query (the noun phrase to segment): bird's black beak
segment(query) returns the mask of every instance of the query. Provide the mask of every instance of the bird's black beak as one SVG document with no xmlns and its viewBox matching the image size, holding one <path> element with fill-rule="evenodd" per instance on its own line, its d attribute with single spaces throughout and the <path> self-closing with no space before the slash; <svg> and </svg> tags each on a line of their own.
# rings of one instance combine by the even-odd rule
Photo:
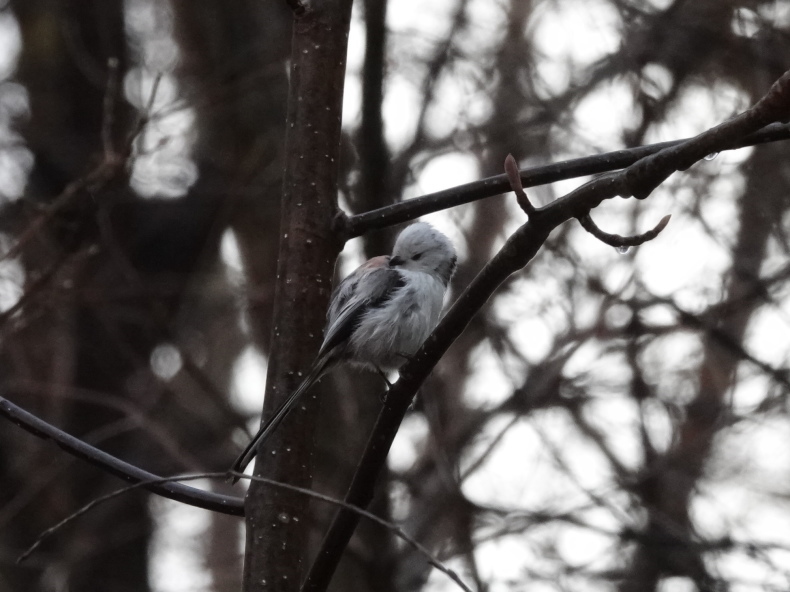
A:
<svg viewBox="0 0 790 592">
<path fill-rule="evenodd" d="M 390 267 L 394 267 L 400 265 L 401 265 L 406 262 L 405 261 L 404 259 L 398 256 L 392 256 L 389 260 L 389 265 Z"/>
</svg>

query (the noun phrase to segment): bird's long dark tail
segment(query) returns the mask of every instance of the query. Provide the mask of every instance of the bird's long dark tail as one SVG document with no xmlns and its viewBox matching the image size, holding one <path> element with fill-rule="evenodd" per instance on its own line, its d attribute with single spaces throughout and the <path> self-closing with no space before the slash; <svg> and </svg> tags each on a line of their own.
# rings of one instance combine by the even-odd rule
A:
<svg viewBox="0 0 790 592">
<path fill-rule="evenodd" d="M 298 387 L 277 409 L 271 417 L 267 420 L 233 464 L 231 468 L 233 472 L 242 473 L 260 449 L 294 407 L 300 398 L 329 368 L 329 358 L 324 356 L 324 359 L 316 361 L 309 373 Z M 234 476 L 231 482 L 236 483 L 239 478 Z"/>
</svg>

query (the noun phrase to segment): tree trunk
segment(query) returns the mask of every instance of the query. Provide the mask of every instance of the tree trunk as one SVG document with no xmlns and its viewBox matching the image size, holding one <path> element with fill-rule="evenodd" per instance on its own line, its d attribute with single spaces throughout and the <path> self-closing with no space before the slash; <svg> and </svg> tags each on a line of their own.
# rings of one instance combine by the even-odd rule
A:
<svg viewBox="0 0 790 592">
<path fill-rule="evenodd" d="M 264 411 L 264 418 L 295 388 L 317 353 L 329 297 L 334 264 L 345 238 L 335 224 L 337 213 L 337 172 L 345 65 L 351 4 L 350 0 L 336 0 L 312 5 L 296 19 L 293 32 L 279 257 L 274 306 L 274 318 Z M 246 505 L 247 528 L 244 579 L 244 592 L 297 589 L 301 578 L 309 529 L 308 511 L 309 499 L 253 482 L 248 493 Z M 256 461 L 255 474 L 309 488 L 312 479 L 313 435 L 318 409 L 309 399 L 286 420 Z"/>
</svg>

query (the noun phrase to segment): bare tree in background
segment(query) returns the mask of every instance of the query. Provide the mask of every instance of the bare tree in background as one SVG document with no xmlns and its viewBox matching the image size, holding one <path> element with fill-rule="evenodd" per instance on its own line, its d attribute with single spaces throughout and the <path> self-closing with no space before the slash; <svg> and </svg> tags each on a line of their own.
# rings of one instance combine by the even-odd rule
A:
<svg viewBox="0 0 790 592">
<path fill-rule="evenodd" d="M 236 2 L 11 0 L 0 14 L 21 39 L 0 91 L 3 132 L 2 238 L 4 247 L 0 351 L 2 396 L 92 445 L 156 474 L 227 469 L 254 420 L 234 397 L 240 360 L 254 352 L 268 362 L 265 414 L 293 387 L 317 350 L 335 262 L 356 222 L 338 213 L 337 195 L 350 216 L 401 202 L 442 178 L 442 189 L 499 173 L 509 152 L 525 167 L 699 133 L 758 102 L 787 68 L 789 16 L 780 1 L 511 0 L 501 3 L 461 0 L 431 3 L 409 20 L 393 2 L 351 1 Z M 786 438 L 790 425 L 787 406 L 788 146 L 778 143 L 710 157 L 671 177 L 647 199 L 606 202 L 591 214 L 606 229 L 635 235 L 669 212 L 674 220 L 658 239 L 632 250 L 604 246 L 572 220 L 556 227 L 526 268 L 510 276 L 478 312 L 422 385 L 388 466 L 370 475 L 371 512 L 398 525 L 425 549 L 404 544 L 382 525 L 363 519 L 348 546 L 337 544 L 337 507 L 260 481 L 251 486 L 246 505 L 247 552 L 242 585 L 241 519 L 213 512 L 199 544 L 186 540 L 208 590 L 296 590 L 309 572 L 307 589 L 362 590 L 443 590 L 456 583 L 441 579 L 424 557 L 426 548 L 476 590 L 776 590 L 790 587 Z M 119 484 L 111 477 L 8 425 L 0 430 L 0 590 L 159 590 L 150 552 L 163 514 L 139 488 L 98 506 L 52 535 L 21 567 L 13 561 L 43 530 Z M 382 405 L 376 377 L 336 371 L 314 389 L 315 398 L 284 424 L 256 467 L 256 474 L 344 499 Z M 428 217 L 449 232 L 463 256 L 451 290 L 454 300 L 489 263 L 525 218 L 511 194 L 471 202 Z M 347 261 L 388 252 L 396 229 L 369 224 Z M 535 205 L 554 204 L 568 184 L 530 189 Z M 365 39 L 345 73 L 348 20 L 353 37 Z M 339 119 L 344 92 L 360 109 Z M 240 493 L 218 479 L 207 485 L 218 494 Z M 339 552 L 344 559 L 327 571 L 320 558 Z"/>
</svg>

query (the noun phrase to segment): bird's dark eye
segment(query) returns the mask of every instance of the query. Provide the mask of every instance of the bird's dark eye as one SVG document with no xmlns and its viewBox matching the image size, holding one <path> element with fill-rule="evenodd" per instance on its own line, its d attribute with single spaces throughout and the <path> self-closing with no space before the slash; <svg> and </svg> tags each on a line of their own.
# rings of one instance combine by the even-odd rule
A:
<svg viewBox="0 0 790 592">
<path fill-rule="evenodd" d="M 412 260 L 417 261 L 422 257 L 423 253 L 417 253 L 411 257 Z"/>
</svg>

